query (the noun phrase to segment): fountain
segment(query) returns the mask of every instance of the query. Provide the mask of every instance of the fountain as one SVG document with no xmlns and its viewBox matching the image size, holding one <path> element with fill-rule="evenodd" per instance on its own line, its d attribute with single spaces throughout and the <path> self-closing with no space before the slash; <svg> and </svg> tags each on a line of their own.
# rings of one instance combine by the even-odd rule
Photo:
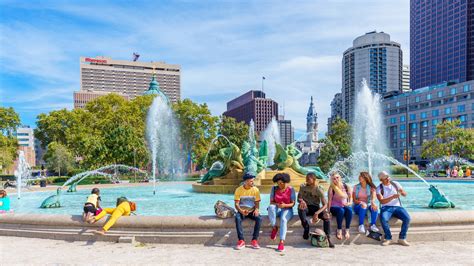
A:
<svg viewBox="0 0 474 266">
<path fill-rule="evenodd" d="M 31 174 L 30 167 L 28 163 L 25 158 L 24 151 L 20 150 L 19 153 L 18 164 L 17 168 L 14 173 L 16 180 L 17 196 L 19 200 L 21 197 L 21 189 L 22 187 L 26 187 L 28 183 L 28 180 L 31 179 Z"/>
<path fill-rule="evenodd" d="M 276 144 L 281 144 L 280 137 L 280 132 L 278 123 L 275 118 L 273 116 L 271 121 L 267 126 L 260 137 L 261 142 L 262 141 L 266 141 L 268 145 L 268 155 L 267 166 L 273 165 L 274 164 L 273 159 L 276 153 Z"/>
<path fill-rule="evenodd" d="M 471 167 L 469 168 L 474 168 L 474 163 L 471 162 L 463 158 L 456 156 L 452 155 L 450 156 L 446 156 L 438 158 L 431 162 L 427 167 L 427 174 L 430 174 L 437 171 L 444 170 L 444 168 L 439 169 L 441 168 L 439 167 L 444 167 L 448 166 L 451 168 L 455 165 L 465 165 Z"/>
<path fill-rule="evenodd" d="M 153 194 L 156 194 L 157 168 L 160 174 L 172 176 L 178 173 L 178 164 L 180 157 L 178 153 L 180 151 L 179 146 L 179 142 L 176 136 L 179 136 L 179 129 L 178 124 L 175 118 L 168 98 L 160 91 L 159 86 L 155 79 L 155 74 L 148 90 L 149 94 L 156 94 L 147 116 L 146 130 L 149 147 L 151 151 L 152 161 L 152 170 Z"/>
<path fill-rule="evenodd" d="M 357 94 L 355 104 L 352 147 L 353 151 L 352 155 L 341 161 L 336 162 L 334 166 L 330 169 L 329 174 L 335 171 L 344 174 L 346 181 L 356 183 L 358 182 L 356 174 L 364 170 L 369 172 L 374 178 L 378 172 L 388 169 L 389 163 L 401 166 L 421 180 L 428 186 L 429 190 L 432 194 L 432 199 L 428 206 L 432 208 L 445 208 L 454 207 L 454 204 L 436 187 L 430 184 L 413 170 L 391 157 L 386 155 L 389 151 L 386 145 L 385 128 L 383 118 L 383 113 L 380 102 L 380 96 L 376 93 L 372 93 L 364 79 L 361 88 Z"/>
</svg>

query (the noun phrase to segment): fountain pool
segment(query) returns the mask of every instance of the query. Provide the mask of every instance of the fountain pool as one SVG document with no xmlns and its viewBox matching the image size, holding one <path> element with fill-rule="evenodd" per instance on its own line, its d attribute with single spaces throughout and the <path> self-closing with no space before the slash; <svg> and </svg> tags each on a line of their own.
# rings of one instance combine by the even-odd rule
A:
<svg viewBox="0 0 474 266">
<path fill-rule="evenodd" d="M 213 206 L 217 200 L 221 200 L 233 206 L 233 195 L 206 194 L 193 192 L 191 184 L 187 183 L 170 183 L 166 182 L 157 184 L 156 191 L 158 197 L 154 196 L 149 192 L 153 190 L 151 186 L 129 187 L 101 188 L 102 207 L 113 207 L 117 197 L 124 195 L 137 203 L 137 215 L 178 216 L 214 215 Z M 20 201 L 11 194 L 11 206 L 15 213 L 62 214 L 81 214 L 84 203 L 91 189 L 79 189 L 76 193 L 65 193 L 61 196 L 65 207 L 50 209 L 39 209 L 39 202 L 52 193 L 51 191 L 23 193 Z M 441 181 L 429 182 L 436 185 L 446 193 L 452 201 L 456 202 L 456 209 L 467 210 L 474 210 L 472 199 L 474 195 L 474 182 L 456 181 L 445 182 Z M 408 197 L 401 200 L 407 209 L 412 212 L 433 211 L 427 205 L 431 198 L 431 193 L 426 189 L 426 185 L 419 181 L 399 181 L 408 193 Z M 267 215 L 266 208 L 269 203 L 269 194 L 262 194 L 261 213 Z M 438 209 L 435 211 L 449 211 L 449 209 Z"/>
</svg>

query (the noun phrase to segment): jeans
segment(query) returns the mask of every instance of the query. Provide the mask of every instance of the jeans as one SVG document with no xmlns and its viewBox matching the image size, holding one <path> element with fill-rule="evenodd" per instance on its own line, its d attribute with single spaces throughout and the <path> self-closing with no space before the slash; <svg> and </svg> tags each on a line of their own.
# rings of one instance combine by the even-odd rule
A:
<svg viewBox="0 0 474 266">
<path fill-rule="evenodd" d="M 378 215 L 378 210 L 375 211 L 371 209 L 371 205 L 367 205 L 367 207 L 366 209 L 362 208 L 361 204 L 354 204 L 354 211 L 359 217 L 359 225 L 363 225 L 364 223 L 364 221 L 367 211 L 370 210 L 370 225 L 372 225 L 376 224 L 376 222 Z"/>
<path fill-rule="evenodd" d="M 287 231 L 287 226 L 288 222 L 293 216 L 293 212 L 292 208 L 285 208 L 281 209 L 279 208 L 275 205 L 271 204 L 268 208 L 268 217 L 273 228 L 276 224 L 276 218 L 280 216 L 280 228 L 279 232 L 280 240 L 285 240 Z"/>
<path fill-rule="evenodd" d="M 409 227 L 410 219 L 411 219 L 407 211 L 403 207 L 397 206 L 385 206 L 381 208 L 380 219 L 385 235 L 385 240 L 391 240 L 392 238 L 391 232 L 390 230 L 389 221 L 392 216 L 401 220 L 402 222 L 401 230 L 399 235 L 399 239 L 406 239 L 406 235 Z"/>
<path fill-rule="evenodd" d="M 248 218 L 254 220 L 255 222 L 252 241 L 253 240 L 257 240 L 259 236 L 259 234 L 261 223 L 261 215 L 255 216 L 253 211 L 246 216 L 243 215 L 239 212 L 237 212 L 235 216 L 236 228 L 239 241 L 240 240 L 244 240 L 243 230 L 242 225 L 242 221 L 246 218 Z"/>
<path fill-rule="evenodd" d="M 307 219 L 308 216 L 312 217 L 320 208 L 319 206 L 311 205 L 307 205 L 307 209 L 301 210 L 303 209 L 298 209 L 298 214 L 302 225 L 305 230 L 305 231 L 309 231 L 310 228 Z M 328 236 L 330 235 L 330 219 L 324 219 L 323 214 L 325 213 L 321 212 L 317 217 L 323 220 L 323 226 L 325 234 Z"/>
<path fill-rule="evenodd" d="M 352 219 L 353 212 L 352 214 L 352 208 L 349 206 L 340 207 L 336 206 L 334 206 L 330 208 L 330 212 L 335 216 L 336 216 L 337 225 L 337 229 L 339 230 L 342 229 L 342 222 L 345 217 L 345 219 L 346 227 L 344 228 L 348 229 L 350 228 L 350 224 Z"/>
</svg>

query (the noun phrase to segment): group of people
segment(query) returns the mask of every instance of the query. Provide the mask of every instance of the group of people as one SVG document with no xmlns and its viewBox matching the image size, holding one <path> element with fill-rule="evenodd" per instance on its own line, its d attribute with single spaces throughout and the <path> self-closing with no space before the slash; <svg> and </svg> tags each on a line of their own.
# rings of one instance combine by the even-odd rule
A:
<svg viewBox="0 0 474 266">
<path fill-rule="evenodd" d="M 464 172 L 462 167 L 454 166 L 452 169 L 448 166 L 446 169 L 446 177 L 457 178 L 470 178 L 472 177 L 472 173 L 470 168 L 471 167 L 467 166 L 465 171 Z"/>
<path fill-rule="evenodd" d="M 116 222 L 121 216 L 130 216 L 131 212 L 135 210 L 135 203 L 131 202 L 125 197 L 120 197 L 117 199 L 116 208 L 101 208 L 100 205 L 101 198 L 100 197 L 100 190 L 97 188 L 93 188 L 84 205 L 83 210 L 83 222 L 93 223 L 97 222 L 108 214 L 112 215 L 111 216 L 101 229 L 93 232 L 95 234 L 100 235 L 104 235 Z"/>
<path fill-rule="evenodd" d="M 378 216 L 385 235 L 382 243 L 383 247 L 392 243 L 392 237 L 389 222 L 390 218 L 394 217 L 402 221 L 401 231 L 399 235 L 398 243 L 405 246 L 411 245 L 405 240 L 410 222 L 410 217 L 406 209 L 402 207 L 400 196 L 406 197 L 407 193 L 399 183 L 392 180 L 387 172 L 383 171 L 378 174 L 380 186 L 375 186 L 369 172 L 361 172 L 359 176 L 359 183 L 352 187 L 343 182 L 339 174 L 333 173 L 330 178 L 330 186 L 327 193 L 327 200 L 322 190 L 317 184 L 315 173 L 306 174 L 306 182 L 302 184 L 297 196 L 294 188 L 290 186 L 290 175 L 283 173 L 278 173 L 273 178 L 273 182 L 277 185 L 272 188 L 270 196 L 270 204 L 267 209 L 271 228 L 270 238 L 274 241 L 279 234 L 279 242 L 277 251 L 285 251 L 284 245 L 289 221 L 294 216 L 293 207 L 298 201 L 298 213 L 303 229 L 303 238 L 308 240 L 310 233 L 310 224 L 315 224 L 322 220 L 324 232 L 329 243 L 329 247 L 334 248 L 330 235 L 330 224 L 332 215 L 336 217 L 337 226 L 336 239 L 350 239 L 350 226 L 353 213 L 359 216 L 359 223 L 358 230 L 361 234 L 366 232 L 364 221 L 367 213 L 370 212 L 370 224 L 368 230 L 375 232 L 379 231 L 376 225 Z M 260 204 L 261 200 L 259 190 L 254 184 L 255 176 L 246 173 L 243 177 L 243 184 L 236 189 L 234 196 L 236 212 L 235 219 L 238 241 L 235 249 L 241 249 L 245 247 L 244 235 L 242 221 L 247 218 L 255 221 L 251 243 L 251 247 L 256 249 L 260 248 L 258 241 L 262 219 L 260 213 Z M 376 198 L 380 204 L 380 208 L 376 202 Z M 280 220 L 277 225 L 277 216 Z M 343 221 L 345 226 L 343 231 Z"/>
</svg>

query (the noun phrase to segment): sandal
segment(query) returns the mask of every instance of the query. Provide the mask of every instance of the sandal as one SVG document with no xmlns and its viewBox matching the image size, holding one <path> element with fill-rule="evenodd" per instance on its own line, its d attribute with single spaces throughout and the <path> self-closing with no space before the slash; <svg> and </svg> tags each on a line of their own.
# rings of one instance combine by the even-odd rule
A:
<svg viewBox="0 0 474 266">
<path fill-rule="evenodd" d="M 342 240 L 342 230 L 341 229 L 337 229 L 336 236 L 337 239 Z"/>
</svg>

